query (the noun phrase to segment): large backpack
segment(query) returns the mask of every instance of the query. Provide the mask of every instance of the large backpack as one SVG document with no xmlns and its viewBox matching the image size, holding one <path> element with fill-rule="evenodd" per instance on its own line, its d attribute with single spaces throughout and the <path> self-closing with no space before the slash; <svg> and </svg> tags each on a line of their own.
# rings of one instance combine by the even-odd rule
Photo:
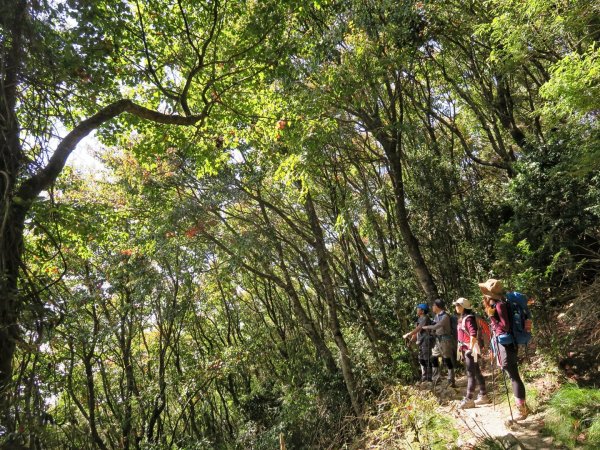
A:
<svg viewBox="0 0 600 450">
<path fill-rule="evenodd" d="M 476 314 L 475 316 L 477 328 L 477 340 L 481 348 L 490 348 L 491 336 L 491 330 L 489 325 L 487 321 L 482 317 Z M 474 315 L 471 314 L 464 317 L 461 323 L 461 330 L 466 333 L 466 325 L 465 327 L 466 318 Z"/>
<path fill-rule="evenodd" d="M 478 331 L 477 337 L 480 345 L 483 348 L 490 348 L 491 338 L 492 340 L 492 335 L 491 330 L 489 324 L 486 319 L 476 314 L 476 319 Z"/>
<path fill-rule="evenodd" d="M 527 345 L 530 341 L 532 337 L 531 332 L 532 321 L 530 311 L 527 304 L 528 299 L 527 296 L 521 293 L 512 291 L 514 292 L 508 292 L 505 296 L 509 314 L 511 329 L 511 333 L 515 343 L 519 345 Z"/>
<path fill-rule="evenodd" d="M 457 329 L 458 325 L 458 317 L 454 314 L 448 316 L 450 316 L 451 331 L 452 339 L 452 340 L 455 346 L 458 340 L 458 333 Z"/>
</svg>

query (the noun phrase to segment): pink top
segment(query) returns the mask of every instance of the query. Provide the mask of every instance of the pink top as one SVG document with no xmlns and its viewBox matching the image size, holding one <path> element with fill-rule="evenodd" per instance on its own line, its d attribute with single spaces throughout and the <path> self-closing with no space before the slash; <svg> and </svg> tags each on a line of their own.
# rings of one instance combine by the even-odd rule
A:
<svg viewBox="0 0 600 450">
<path fill-rule="evenodd" d="M 477 328 L 476 317 L 470 314 L 465 318 L 460 320 L 458 324 L 458 339 L 460 346 L 460 350 L 469 350 L 470 336 L 477 337 Z"/>
<path fill-rule="evenodd" d="M 496 336 L 509 333 L 511 329 L 509 319 L 508 307 L 506 303 L 502 301 L 497 301 L 493 306 L 495 310 L 494 314 L 490 318 L 491 323 L 493 331 Z"/>
</svg>

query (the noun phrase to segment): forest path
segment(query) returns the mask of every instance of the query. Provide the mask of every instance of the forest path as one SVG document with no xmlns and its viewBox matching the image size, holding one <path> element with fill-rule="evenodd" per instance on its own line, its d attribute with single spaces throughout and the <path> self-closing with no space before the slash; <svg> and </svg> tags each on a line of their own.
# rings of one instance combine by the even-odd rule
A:
<svg viewBox="0 0 600 450">
<path fill-rule="evenodd" d="M 543 403 L 536 408 L 524 421 L 510 421 L 511 416 L 505 387 L 501 372 L 497 371 L 492 384 L 492 371 L 485 371 L 486 385 L 490 400 L 496 399 L 492 403 L 465 410 L 457 409 L 466 391 L 466 376 L 459 377 L 456 382 L 457 388 L 435 389 L 438 396 L 441 390 L 446 397 L 451 399 L 444 406 L 440 406 L 440 412 L 454 419 L 456 427 L 460 432 L 459 440 L 456 445 L 462 449 L 468 449 L 481 448 L 482 441 L 493 442 L 500 448 L 509 449 L 552 449 L 563 448 L 554 442 L 552 437 L 544 436 L 541 432 L 544 425 Z M 507 385 L 510 396 L 510 406 L 515 418 L 517 414 L 510 386 L 510 380 L 506 379 Z M 545 380 L 541 379 L 534 382 L 538 392 L 548 391 Z"/>
</svg>

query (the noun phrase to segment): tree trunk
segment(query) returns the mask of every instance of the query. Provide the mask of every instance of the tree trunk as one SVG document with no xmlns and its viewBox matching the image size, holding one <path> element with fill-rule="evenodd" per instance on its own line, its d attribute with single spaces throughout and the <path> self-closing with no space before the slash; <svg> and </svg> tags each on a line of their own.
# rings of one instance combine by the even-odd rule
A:
<svg viewBox="0 0 600 450">
<path fill-rule="evenodd" d="M 12 378 L 12 363 L 19 335 L 18 318 L 21 307 L 18 291 L 18 275 L 23 248 L 23 216 L 22 211 L 8 208 L 8 213 L 3 216 L 4 221 L 0 238 L 0 256 L 1 260 L 0 267 L 0 368 L 0 417 L 3 425 L 12 431 L 13 424 L 9 414 L 10 405 Z M 7 204 L 3 204 L 2 210 L 6 211 Z"/>
<path fill-rule="evenodd" d="M 93 366 L 93 362 L 97 339 L 100 326 L 96 311 L 96 306 L 92 307 L 93 326 L 91 342 L 87 350 L 88 342 L 83 342 L 82 348 L 83 356 L 83 363 L 85 371 L 87 393 L 88 421 L 93 442 L 99 448 L 103 450 L 107 450 L 107 447 L 100 435 L 97 428 L 96 411 L 96 393 Z M 90 289 L 90 294 L 94 293 Z"/>
<path fill-rule="evenodd" d="M 59 143 L 48 164 L 17 187 L 15 185 L 16 178 L 23 171 L 21 153 L 13 101 L 12 108 L 5 89 L 0 98 L 0 111 L 8 111 L 6 115 L 0 114 L 0 141 L 0 307 L 0 419 L 11 430 L 8 411 L 9 403 L 9 387 L 12 375 L 12 361 L 19 329 L 18 324 L 20 313 L 26 299 L 20 297 L 18 289 L 18 280 L 23 249 L 23 234 L 25 219 L 32 203 L 42 191 L 50 187 L 60 174 L 66 163 L 68 157 L 80 141 L 91 132 L 106 122 L 125 112 L 159 123 L 179 125 L 192 125 L 204 119 L 203 115 L 185 117 L 158 113 L 139 106 L 128 100 L 120 100 L 112 103 L 78 125 Z M 10 78 L 4 75 L 4 83 Z"/>
<path fill-rule="evenodd" d="M 24 217 L 24 210 L 18 205 L 14 205 L 12 201 L 16 181 L 22 162 L 22 151 L 19 139 L 19 126 L 15 112 L 17 77 L 23 54 L 22 43 L 22 36 L 27 4 L 25 0 L 20 0 L 9 6 L 5 4 L 0 18 L 2 29 L 7 31 L 7 36 L 2 49 L 0 73 L 0 236 L 0 420 L 9 432 L 14 430 L 9 411 L 10 403 L 10 389 L 12 374 L 12 362 L 18 336 L 18 327 L 17 322 L 19 313 L 18 286 L 18 276 L 22 252 Z"/>
<path fill-rule="evenodd" d="M 279 284 L 285 291 L 288 295 L 295 313 L 305 331 L 311 340 L 329 373 L 336 375 L 340 374 L 332 354 L 324 341 L 319 334 L 313 322 L 306 313 L 301 303 L 300 298 L 294 287 L 289 271 L 286 264 L 282 244 L 276 236 L 274 241 L 280 260 L 279 265 L 283 273 L 285 282 Z M 259 193 L 257 197 L 264 220 L 275 236 L 274 227 L 266 210 L 267 206 Z"/>
<path fill-rule="evenodd" d="M 413 233 L 409 221 L 405 203 L 405 195 L 401 159 L 395 143 L 393 144 L 387 143 L 385 151 L 389 161 L 395 198 L 395 207 L 398 224 L 403 240 L 413 264 L 414 269 L 418 280 L 430 303 L 438 297 L 438 292 L 435 283 L 421 252 L 419 241 Z"/>
<path fill-rule="evenodd" d="M 330 331 L 332 332 L 334 340 L 340 352 L 340 359 L 343 376 L 352 405 L 357 417 L 361 418 L 362 412 L 361 396 L 356 383 L 348 348 L 342 333 L 337 312 L 337 307 L 334 288 L 328 260 L 328 256 L 322 229 L 319 222 L 311 195 L 307 192 L 305 202 L 305 209 L 307 213 L 312 231 L 315 239 L 314 246 L 317 256 L 323 291 L 328 307 L 328 320 Z"/>
<path fill-rule="evenodd" d="M 399 229 L 419 283 L 430 302 L 438 298 L 438 291 L 430 271 L 421 252 L 419 241 L 413 233 L 411 228 L 405 203 L 405 196 L 402 161 L 402 136 L 400 131 L 388 131 L 384 126 L 381 118 L 377 114 L 372 115 L 363 110 L 358 114 L 364 123 L 367 129 L 371 131 L 384 150 L 393 187 L 396 217 Z M 389 108 L 393 113 L 389 119 L 397 129 L 403 125 L 403 98 L 391 94 L 392 104 Z"/>
</svg>

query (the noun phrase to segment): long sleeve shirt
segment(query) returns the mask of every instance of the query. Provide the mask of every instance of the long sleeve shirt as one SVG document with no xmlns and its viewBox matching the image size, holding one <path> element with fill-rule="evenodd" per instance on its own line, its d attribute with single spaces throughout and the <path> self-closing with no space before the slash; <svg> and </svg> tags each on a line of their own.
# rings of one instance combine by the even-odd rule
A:
<svg viewBox="0 0 600 450">
<path fill-rule="evenodd" d="M 452 334 L 451 327 L 451 323 L 450 318 L 445 311 L 443 311 L 435 316 L 435 323 L 426 327 L 425 329 L 434 330 L 437 337 L 438 336 L 448 336 Z"/>
<path fill-rule="evenodd" d="M 428 316 L 426 315 L 421 315 L 417 320 L 417 328 L 414 330 L 418 330 L 417 333 L 416 343 L 419 345 L 422 343 L 429 334 L 429 332 L 422 328 L 425 326 L 429 324 L 430 320 Z"/>
<path fill-rule="evenodd" d="M 475 315 L 470 314 L 465 318 L 461 317 L 459 321 L 458 330 L 458 339 L 460 346 L 460 348 L 466 350 L 470 348 L 471 337 L 477 337 L 477 323 Z"/>
<path fill-rule="evenodd" d="M 497 336 L 505 334 L 510 333 L 511 329 L 508 307 L 505 301 L 500 301 L 493 304 L 494 310 L 494 314 L 490 316 L 490 320 L 494 334 Z"/>
</svg>

